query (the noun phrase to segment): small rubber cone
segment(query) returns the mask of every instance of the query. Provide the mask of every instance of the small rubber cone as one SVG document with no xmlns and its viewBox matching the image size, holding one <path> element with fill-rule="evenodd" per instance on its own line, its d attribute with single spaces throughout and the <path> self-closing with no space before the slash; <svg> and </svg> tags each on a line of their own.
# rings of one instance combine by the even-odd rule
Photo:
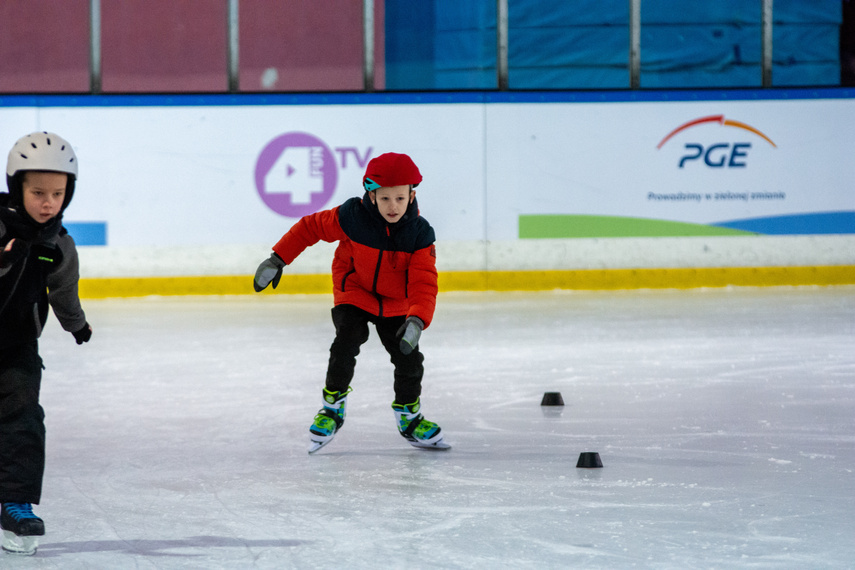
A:
<svg viewBox="0 0 855 570">
<path fill-rule="evenodd" d="M 560 392 L 545 392 L 541 402 L 541 406 L 564 406 L 564 402 L 562 396 Z"/>
<path fill-rule="evenodd" d="M 582 452 L 579 457 L 576 468 L 602 468 L 603 464 L 600 458 L 599 453 L 595 452 Z"/>
</svg>

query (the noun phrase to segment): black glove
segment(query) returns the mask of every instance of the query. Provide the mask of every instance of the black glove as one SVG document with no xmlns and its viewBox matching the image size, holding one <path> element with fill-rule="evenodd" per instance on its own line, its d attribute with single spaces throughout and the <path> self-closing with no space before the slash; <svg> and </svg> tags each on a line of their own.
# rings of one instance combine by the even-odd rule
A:
<svg viewBox="0 0 855 570">
<path fill-rule="evenodd" d="M 92 335 L 92 331 L 91 327 L 88 322 L 80 329 L 72 333 L 78 345 L 82 344 L 89 341 Z"/>
<path fill-rule="evenodd" d="M 416 316 L 409 316 L 404 323 L 398 330 L 396 335 L 400 340 L 399 348 L 404 355 L 408 355 L 417 347 L 421 333 L 424 327 L 423 321 Z"/>
<path fill-rule="evenodd" d="M 24 240 L 13 238 L 0 253 L 0 268 L 7 268 L 24 258 L 29 252 L 30 244 Z"/>
<path fill-rule="evenodd" d="M 270 257 L 262 262 L 258 267 L 255 276 L 253 285 L 256 292 L 263 291 L 272 281 L 272 286 L 275 290 L 281 278 L 282 271 L 286 264 L 276 253 L 272 253 Z"/>
</svg>

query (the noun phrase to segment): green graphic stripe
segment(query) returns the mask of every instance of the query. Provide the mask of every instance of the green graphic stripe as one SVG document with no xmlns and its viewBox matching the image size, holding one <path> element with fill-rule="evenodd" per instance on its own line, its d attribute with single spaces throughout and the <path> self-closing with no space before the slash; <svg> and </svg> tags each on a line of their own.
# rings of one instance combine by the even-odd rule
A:
<svg viewBox="0 0 855 570">
<path fill-rule="evenodd" d="M 752 232 L 701 224 L 612 216 L 568 215 L 519 215 L 519 239 L 567 238 L 581 238 L 650 237 L 721 236 L 758 235 Z"/>
</svg>

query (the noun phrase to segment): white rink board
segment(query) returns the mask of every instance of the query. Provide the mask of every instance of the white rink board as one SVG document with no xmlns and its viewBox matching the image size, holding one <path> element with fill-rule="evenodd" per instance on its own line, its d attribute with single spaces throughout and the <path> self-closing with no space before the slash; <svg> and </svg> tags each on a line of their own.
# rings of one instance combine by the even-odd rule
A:
<svg viewBox="0 0 855 570">
<path fill-rule="evenodd" d="M 255 188 L 254 174 L 259 154 L 270 141 L 285 133 L 306 132 L 326 143 L 337 159 L 338 185 L 325 207 L 331 207 L 362 193 L 361 180 L 365 167 L 359 167 L 355 154 L 362 158 L 390 151 L 405 152 L 414 156 L 426 180 L 418 190 L 419 202 L 438 232 L 455 235 L 459 239 L 477 239 L 483 236 L 483 125 L 479 106 L 438 106 L 427 109 L 411 106 L 279 106 L 271 107 L 136 107 L 114 108 L 49 108 L 41 111 L 39 128 L 53 130 L 71 141 L 81 160 L 79 189 L 67 218 L 74 220 L 107 220 L 110 246 L 170 246 L 275 242 L 297 219 L 279 214 L 266 207 Z M 342 156 L 336 149 L 354 149 Z"/>
<path fill-rule="evenodd" d="M 843 98 L 751 101 L 565 103 L 331 104 L 126 105 L 0 106 L 0 144 L 9 147 L 20 135 L 33 130 L 54 130 L 72 142 L 81 164 L 79 186 L 65 222 L 92 222 L 106 225 L 106 246 L 81 247 L 84 277 L 248 274 L 298 218 L 299 208 L 276 212 L 266 198 L 275 193 L 313 210 L 333 207 L 362 192 L 360 183 L 366 161 L 382 152 L 395 151 L 413 155 L 425 178 L 417 190 L 421 212 L 437 230 L 440 270 L 494 270 L 853 264 L 855 234 L 740 237 L 651 237 L 518 240 L 519 216 L 536 214 L 606 216 L 703 224 L 768 216 L 796 216 L 830 212 L 845 215 L 855 213 L 855 193 L 851 192 L 855 163 L 847 156 L 848 125 L 855 124 L 855 101 Z M 322 247 L 311 250 L 292 269 L 298 273 L 327 272 L 331 250 Z M 749 193 L 754 191 L 785 195 L 784 199 L 756 201 L 679 198 L 694 194 Z M 285 149 L 267 171 L 259 166 L 278 140 Z M 687 144 L 710 150 L 709 162 L 682 159 L 694 149 Z M 709 121 L 688 125 L 695 119 L 716 116 L 729 123 Z M 315 141 L 315 146 L 297 146 L 295 136 Z"/>
<path fill-rule="evenodd" d="M 523 105 L 501 104 L 487 106 L 487 121 L 491 138 L 488 144 L 487 175 L 489 205 L 488 232 L 490 239 L 514 239 L 519 214 L 574 214 L 629 217 L 706 224 L 742 219 L 855 210 L 855 195 L 850 188 L 855 176 L 855 162 L 851 158 L 851 126 L 855 124 L 855 104 L 850 100 L 814 100 L 806 101 L 734 101 L 562 104 Z M 686 127 L 659 145 L 672 131 L 694 120 L 721 116 L 729 125 L 710 120 Z"/>
</svg>

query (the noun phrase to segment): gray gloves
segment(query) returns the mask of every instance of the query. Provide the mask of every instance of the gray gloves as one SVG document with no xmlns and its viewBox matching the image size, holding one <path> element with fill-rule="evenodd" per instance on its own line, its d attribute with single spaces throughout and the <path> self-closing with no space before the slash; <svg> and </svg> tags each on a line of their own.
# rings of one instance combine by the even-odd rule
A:
<svg viewBox="0 0 855 570">
<path fill-rule="evenodd" d="M 397 336 L 401 339 L 399 347 L 402 353 L 406 355 L 410 354 L 418 344 L 421 333 L 424 327 L 423 321 L 416 316 L 409 316 L 397 332 Z"/>
<path fill-rule="evenodd" d="M 276 253 L 272 253 L 270 257 L 262 262 L 259 266 L 255 274 L 253 286 L 256 292 L 259 292 L 266 288 L 271 282 L 274 289 L 277 287 L 281 278 L 283 268 L 287 265 Z"/>
</svg>

